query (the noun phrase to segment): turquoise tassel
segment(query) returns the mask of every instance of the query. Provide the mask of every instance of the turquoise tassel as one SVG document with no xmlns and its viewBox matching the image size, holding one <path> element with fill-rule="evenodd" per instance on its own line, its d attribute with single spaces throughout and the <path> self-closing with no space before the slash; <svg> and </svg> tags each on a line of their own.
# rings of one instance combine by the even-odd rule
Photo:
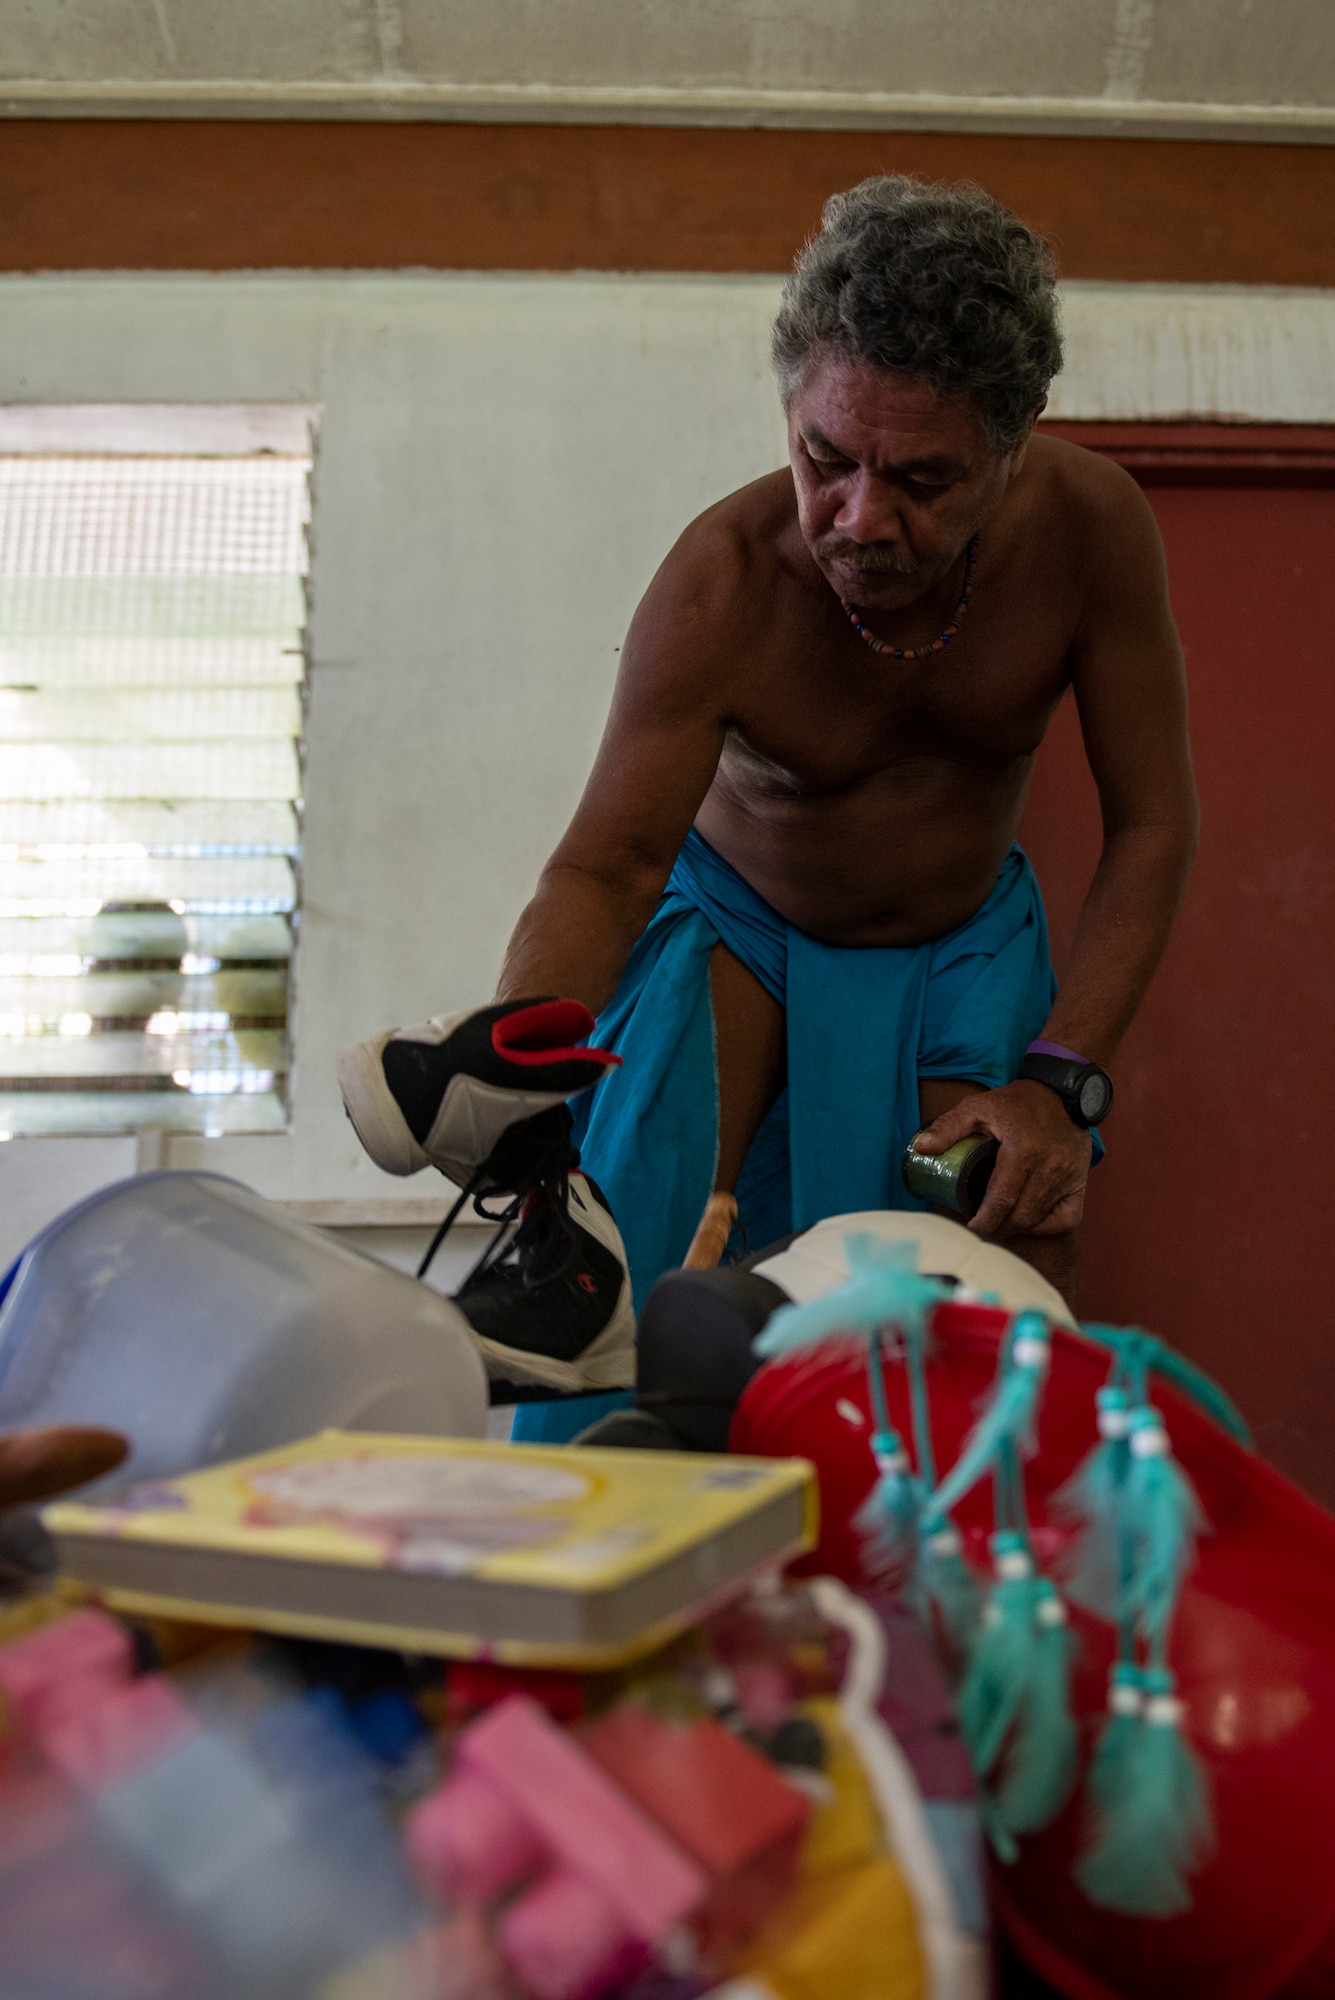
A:
<svg viewBox="0 0 1335 2000">
<path fill-rule="evenodd" d="M 917 1557 L 918 1523 L 922 1497 L 920 1482 L 913 1476 L 907 1452 L 897 1432 L 880 1430 L 871 1441 L 879 1477 L 854 1520 L 863 1540 L 864 1559 L 869 1574 L 881 1583 L 897 1587 L 911 1574 Z"/>
<path fill-rule="evenodd" d="M 864 1337 L 885 1326 L 893 1326 L 908 1340 L 925 1338 L 927 1317 L 936 1304 L 951 1295 L 948 1285 L 917 1272 L 917 1243 L 884 1241 L 865 1231 L 844 1239 L 850 1277 L 843 1284 L 815 1301 L 778 1308 L 753 1344 L 754 1353 L 767 1360 L 810 1347 L 831 1337 Z"/>
<path fill-rule="evenodd" d="M 991 1777 L 1024 1699 L 1031 1669 L 1034 1640 L 1034 1565 L 1022 1534 L 1005 1531 L 993 1537 L 995 1581 L 987 1600 L 959 1700 L 959 1720 L 975 1773 L 981 1781 Z"/>
<path fill-rule="evenodd" d="M 1024 1536 L 994 1538 L 997 1578 L 980 1621 L 978 1585 L 963 1557 L 959 1536 L 948 1518 L 949 1512 L 989 1470 L 997 1471 L 1003 1458 L 1018 1465 L 1018 1457 L 1031 1443 L 1050 1353 L 1047 1323 L 1038 1313 L 1023 1313 L 1014 1321 L 998 1387 L 949 1474 L 922 1502 L 920 1587 L 936 1610 L 956 1661 L 969 1667 L 961 1700 L 970 1702 L 972 1722 L 962 1724 L 979 1773 L 991 1769 L 1011 1718 L 1002 1719 L 997 1744 L 988 1755 L 986 1716 L 1012 1676 L 1021 1688 L 1028 1672 L 1022 1656 L 1030 1617 L 1028 1607 L 1032 1563 Z"/>
<path fill-rule="evenodd" d="M 965 1666 L 971 1657 L 982 1614 L 982 1594 L 977 1576 L 963 1555 L 962 1537 L 952 1523 L 947 1523 L 923 1532 L 920 1537 L 917 1578 L 919 1594 L 936 1615 L 950 1660 L 957 1669 Z"/>
<path fill-rule="evenodd" d="M 994 1800 L 986 1791 L 979 1791 L 977 1806 L 981 1827 L 988 1843 L 999 1860 L 1006 1865 L 1012 1865 L 1019 1857 L 1019 1847 L 1017 1842 L 1006 1825 Z"/>
<path fill-rule="evenodd" d="M 1193 1903 L 1187 1878 L 1207 1859 L 1213 1836 L 1208 1784 L 1204 1770 L 1181 1732 L 1182 1705 L 1175 1695 L 1173 1676 L 1161 1668 L 1138 1675 L 1139 1689 L 1133 1688 L 1134 1669 L 1123 1668 L 1110 1697 L 1111 1717 L 1098 1751 L 1092 1783 L 1099 1816 L 1096 1840 L 1077 1867 L 1077 1880 L 1091 1902 L 1123 1914 L 1162 1918 L 1186 1911 Z"/>
<path fill-rule="evenodd" d="M 1121 1616 L 1121 1558 L 1117 1511 L 1128 1457 L 1127 1440 L 1129 1421 L 1126 1393 L 1118 1386 L 1108 1386 L 1097 1392 L 1099 1442 L 1053 1498 L 1052 1509 L 1057 1517 L 1080 1529 L 1079 1537 L 1063 1560 L 1060 1573 L 1068 1598 L 1093 1614 L 1117 1623 Z"/>
<path fill-rule="evenodd" d="M 1131 1554 L 1128 1579 L 1118 1608 L 1121 1619 L 1132 1620 L 1151 1647 L 1165 1641 L 1182 1581 L 1194 1559 L 1196 1537 L 1206 1526 L 1195 1489 L 1172 1455 L 1160 1412 L 1147 1405 L 1130 1413 L 1126 1474 L 1120 1497 L 1120 1524 Z"/>
<path fill-rule="evenodd" d="M 960 1697 L 960 1723 L 977 1777 L 989 1786 L 988 1827 L 995 1849 L 1003 1860 L 1014 1857 L 1014 1836 L 1039 1830 L 1051 1822 L 1068 1798 L 1076 1775 L 1078 1740 L 1069 1700 L 1071 1641 L 1063 1604 L 1051 1583 L 1037 1575 L 1022 1533 L 1005 1532 L 993 1537 L 996 1581 L 986 1606 Z"/>
<path fill-rule="evenodd" d="M 951 1521 L 937 1513 L 925 1532 L 920 1527 L 913 1595 L 930 1628 L 934 1628 L 952 1667 L 961 1672 L 969 1659 L 983 1605 L 978 1581 L 964 1557 L 961 1535 Z M 927 1513 L 936 1478 L 929 1395 L 925 1364 L 926 1339 L 906 1339 L 905 1343 L 914 1439 L 918 1457 L 920 1518 Z"/>
<path fill-rule="evenodd" d="M 1013 1836 L 1036 1832 L 1047 1826 L 1062 1809 L 1074 1786 L 1078 1760 L 1078 1734 L 1070 1703 L 1071 1635 L 1063 1602 L 1050 1582 L 1040 1577 L 1035 1579 L 1032 1614 L 1033 1640 L 1026 1683 L 996 1800 L 998 1815 Z"/>
<path fill-rule="evenodd" d="M 1021 1454 L 1030 1448 L 1050 1354 L 1047 1323 L 1039 1313 L 1024 1312 L 1015 1321 L 1004 1372 L 993 1398 L 961 1450 L 959 1459 L 926 1504 L 927 1515 L 935 1522 L 951 1511 L 992 1466 L 1002 1445 L 1014 1445 Z"/>
<path fill-rule="evenodd" d="M 892 1327 L 899 1335 L 912 1364 L 922 1423 L 927 1423 L 921 1377 L 929 1314 L 949 1293 L 948 1285 L 917 1272 L 917 1243 L 886 1241 L 863 1231 L 844 1239 L 850 1277 L 841 1286 L 810 1304 L 785 1306 L 773 1315 L 753 1346 L 762 1358 L 776 1358 L 840 1336 L 868 1342 L 869 1385 L 878 1428 L 871 1442 L 879 1477 L 855 1521 L 863 1537 L 867 1567 L 879 1581 L 900 1585 L 913 1573 L 917 1557 L 918 1526 L 925 1482 L 914 1474 L 903 1442 L 890 1425 L 881 1378 L 881 1331 Z M 921 1444 L 930 1453 L 929 1436 Z"/>
<path fill-rule="evenodd" d="M 1123 1366 L 1154 1370 L 1194 1401 L 1223 1431 L 1248 1448 L 1252 1442 L 1249 1426 L 1234 1403 L 1210 1377 L 1167 1344 L 1137 1328 L 1117 1328 L 1097 1323 L 1081 1322 L 1081 1331 L 1089 1338 L 1111 1350 Z"/>
<path fill-rule="evenodd" d="M 1106 1720 L 1090 1767 L 1089 1782 L 1090 1801 L 1096 1815 L 1116 1814 L 1125 1788 L 1125 1770 L 1138 1736 L 1144 1701 L 1144 1675 L 1138 1667 L 1128 1661 L 1118 1661 L 1110 1673 Z"/>
<path fill-rule="evenodd" d="M 1213 1840 L 1212 1811 L 1205 1771 L 1181 1732 L 1183 1709 L 1165 1660 L 1169 1629 L 1183 1577 L 1193 1560 L 1196 1536 L 1205 1525 L 1195 1490 L 1173 1458 L 1161 1414 L 1142 1400 L 1125 1417 L 1126 1438 L 1114 1504 L 1120 1562 L 1116 1609 L 1121 1628 L 1121 1657 L 1110 1682 L 1109 1717 L 1091 1770 L 1090 1795 L 1094 1811 L 1094 1836 L 1076 1871 L 1079 1884 L 1092 1902 L 1127 1915 L 1165 1918 L 1192 1907 L 1188 1876 L 1203 1864 Z M 1137 1642 L 1146 1646 L 1150 1665 L 1139 1669 L 1134 1658 Z"/>
</svg>

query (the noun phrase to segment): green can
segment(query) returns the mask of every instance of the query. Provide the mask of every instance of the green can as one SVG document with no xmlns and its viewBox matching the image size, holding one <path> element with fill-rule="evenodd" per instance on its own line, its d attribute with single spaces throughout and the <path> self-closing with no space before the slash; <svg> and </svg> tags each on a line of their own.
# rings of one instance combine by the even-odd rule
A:
<svg viewBox="0 0 1335 2000">
<path fill-rule="evenodd" d="M 980 1207 L 1000 1149 L 998 1140 L 987 1134 L 973 1134 L 960 1140 L 939 1155 L 917 1154 L 911 1141 L 903 1157 L 901 1169 L 904 1186 L 917 1200 L 950 1209 L 968 1221 Z"/>
</svg>

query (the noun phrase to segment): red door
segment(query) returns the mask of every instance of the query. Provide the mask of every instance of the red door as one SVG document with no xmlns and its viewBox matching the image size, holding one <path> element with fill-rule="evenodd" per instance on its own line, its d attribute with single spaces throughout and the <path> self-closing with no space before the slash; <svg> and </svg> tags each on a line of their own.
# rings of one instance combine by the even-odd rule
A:
<svg viewBox="0 0 1335 2000">
<path fill-rule="evenodd" d="M 1335 671 L 1335 431 L 1235 426 L 1067 425 L 1044 426 L 1116 457 L 1142 481 L 1165 539 L 1175 615 L 1185 648 L 1203 822 L 1201 850 L 1182 915 L 1162 966 L 1115 1066 L 1117 1100 L 1106 1131 L 1110 1157 L 1091 1182 L 1077 1302 L 1082 1317 L 1145 1325 L 1206 1366 L 1241 1404 L 1264 1454 L 1326 1504 L 1335 1507 Z M 1100 845 L 1097 803 L 1068 696 L 1041 751 L 1021 833 L 1046 895 L 1059 974 Z"/>
</svg>

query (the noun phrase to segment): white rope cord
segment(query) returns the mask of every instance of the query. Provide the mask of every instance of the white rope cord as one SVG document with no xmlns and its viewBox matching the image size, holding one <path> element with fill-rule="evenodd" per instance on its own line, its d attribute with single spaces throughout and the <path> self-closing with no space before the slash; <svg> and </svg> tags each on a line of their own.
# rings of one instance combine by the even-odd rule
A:
<svg viewBox="0 0 1335 2000">
<path fill-rule="evenodd" d="M 925 1961 L 927 2000 L 987 2000 L 989 1977 L 986 1949 L 963 1933 L 956 1915 L 952 1893 L 925 1816 L 916 1781 L 900 1747 L 877 1713 L 876 1704 L 885 1677 L 886 1635 L 872 1611 L 835 1578 L 817 1578 L 809 1585 L 818 1611 L 826 1621 L 843 1629 L 850 1638 L 850 1656 L 839 1700 L 841 1719 L 868 1775 L 893 1853 L 913 1904 Z"/>
</svg>

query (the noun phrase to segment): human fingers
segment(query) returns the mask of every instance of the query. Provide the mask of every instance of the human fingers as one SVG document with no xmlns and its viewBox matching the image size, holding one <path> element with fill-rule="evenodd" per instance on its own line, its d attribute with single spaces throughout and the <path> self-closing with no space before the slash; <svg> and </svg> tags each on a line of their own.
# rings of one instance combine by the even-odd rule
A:
<svg viewBox="0 0 1335 2000">
<path fill-rule="evenodd" d="M 1060 1198 L 1037 1224 L 1023 1231 L 1015 1230 L 1011 1233 L 1020 1233 L 1041 1237 L 1050 1237 L 1068 1234 L 1077 1229 L 1082 1221 L 1085 1191 L 1083 1187 Z"/>
<path fill-rule="evenodd" d="M 126 1439 L 112 1431 L 88 1426 L 62 1426 L 36 1429 L 0 1438 L 0 1509 L 29 1504 L 77 1487 L 113 1469 L 125 1459 L 129 1448 Z"/>
<path fill-rule="evenodd" d="M 1020 1233 L 1052 1233 L 1048 1220 L 1055 1210 L 1074 1211 L 1074 1220 L 1063 1226 L 1074 1227 L 1083 1211 L 1083 1199 L 1092 1157 L 1092 1143 L 1088 1134 L 1065 1123 L 1056 1135 L 1034 1133 L 1039 1147 L 1025 1191 L 1011 1215 L 1009 1228 Z"/>
<path fill-rule="evenodd" d="M 1029 1148 L 1022 1142 L 1010 1137 L 1002 1139 L 999 1152 L 985 1191 L 983 1201 L 967 1225 L 975 1234 L 990 1237 L 1005 1233 L 1011 1226 L 1012 1213 L 1024 1194 L 1034 1164 Z"/>
<path fill-rule="evenodd" d="M 924 1155 L 938 1155 L 966 1136 L 991 1129 L 984 1115 L 987 1094 L 979 1092 L 965 1098 L 957 1105 L 942 1113 L 916 1135 L 912 1143 L 914 1150 Z"/>
<path fill-rule="evenodd" d="M 1007 1225 L 1012 1232 L 1036 1233 L 1056 1208 L 1074 1194 L 1082 1196 L 1084 1176 L 1065 1161 L 1046 1156 L 1035 1161 L 1021 1194 L 1013 1208 Z"/>
</svg>

